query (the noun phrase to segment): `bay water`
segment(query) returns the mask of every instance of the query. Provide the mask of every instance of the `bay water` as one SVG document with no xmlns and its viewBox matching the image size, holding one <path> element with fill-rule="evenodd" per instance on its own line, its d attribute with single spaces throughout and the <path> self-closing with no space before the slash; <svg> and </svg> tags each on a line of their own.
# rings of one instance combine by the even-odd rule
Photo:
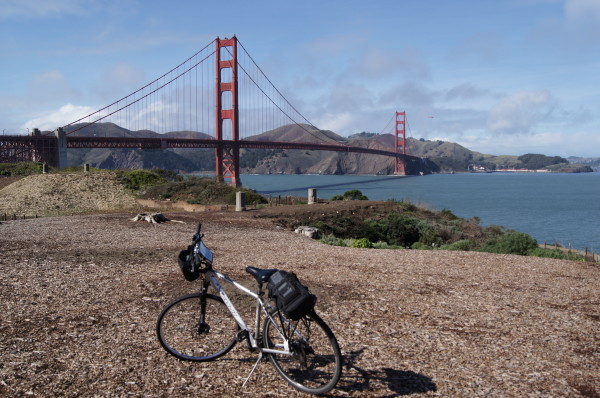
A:
<svg viewBox="0 0 600 398">
<path fill-rule="evenodd" d="M 349 190 L 358 189 L 371 200 L 406 200 L 433 210 L 449 209 L 457 216 L 464 218 L 478 217 L 482 226 L 497 225 L 527 233 L 532 236 L 540 243 L 552 244 L 556 242 L 565 247 L 581 250 L 587 249 L 600 253 L 600 172 L 572 174 L 552 173 L 476 173 L 440 174 L 406 177 L 390 176 L 326 175 L 241 175 L 243 186 L 253 189 L 262 195 L 307 197 L 307 188 L 316 188 L 318 197 L 325 200 Z"/>
</svg>

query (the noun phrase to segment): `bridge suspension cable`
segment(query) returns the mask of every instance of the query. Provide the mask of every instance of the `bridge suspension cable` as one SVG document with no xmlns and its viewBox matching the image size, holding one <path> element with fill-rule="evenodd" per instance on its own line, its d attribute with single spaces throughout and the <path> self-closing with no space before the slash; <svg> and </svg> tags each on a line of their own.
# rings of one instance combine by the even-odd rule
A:
<svg viewBox="0 0 600 398">
<path fill-rule="evenodd" d="M 163 133 L 175 131 L 202 131 L 209 133 L 214 127 L 214 120 L 213 113 L 206 109 L 208 105 L 214 105 L 214 69 L 208 60 L 214 56 L 216 50 L 210 47 L 216 41 L 212 41 L 192 56 L 159 77 L 128 95 L 100 109 L 63 126 L 71 134 L 101 121 L 114 123 L 121 127 L 134 131 L 146 130 L 150 132 Z"/>
<path fill-rule="evenodd" d="M 392 133 L 392 123 L 394 120 L 395 115 L 392 115 L 389 120 L 388 122 L 382 130 L 381 129 L 380 135 L 383 134 L 388 133 Z"/>
<path fill-rule="evenodd" d="M 250 84 L 253 84 L 272 106 L 282 113 L 289 122 L 298 126 L 308 134 L 320 141 L 325 142 L 329 144 L 334 143 L 339 144 L 339 142 L 327 136 L 318 135 L 308 129 L 305 125 L 311 126 L 313 130 L 319 130 L 316 126 L 295 107 L 291 103 L 272 82 L 256 62 L 238 38 L 238 43 L 242 49 L 248 60 L 247 62 L 241 61 L 238 54 L 238 64 L 240 68 L 244 73 Z M 304 125 L 294 118 L 294 114 L 305 122 Z M 263 80 L 264 84 L 260 84 L 259 77 Z M 262 128 L 263 132 L 269 130 L 269 128 Z M 279 98 L 283 102 L 278 102 L 275 97 Z M 246 92 L 252 91 L 247 89 Z"/>
<path fill-rule="evenodd" d="M 217 50 L 214 40 L 190 57 L 159 77 L 128 95 L 74 121 L 63 127 L 68 135 L 87 128 L 86 131 L 97 130 L 92 125 L 99 122 L 112 123 L 127 130 L 139 132 L 165 134 L 182 138 L 198 138 L 197 133 L 203 133 L 215 138 L 216 123 L 214 115 L 216 90 L 214 83 L 217 73 L 212 65 Z M 318 141 L 341 145 L 338 141 L 323 134 L 317 134 L 318 128 L 289 101 L 259 66 L 243 45 L 238 41 L 242 50 L 237 57 L 237 63 L 241 73 L 238 107 L 240 111 L 240 140 L 278 129 L 284 126 L 295 125 Z M 231 139 L 231 129 L 226 123 L 223 127 L 223 139 Z M 225 95 L 222 99 L 224 109 L 231 107 L 232 98 Z M 220 76 L 224 81 L 231 80 L 231 76 Z M 228 53 L 232 55 L 229 47 L 223 47 Z M 228 69 L 223 69 L 224 74 L 231 73 Z"/>
</svg>

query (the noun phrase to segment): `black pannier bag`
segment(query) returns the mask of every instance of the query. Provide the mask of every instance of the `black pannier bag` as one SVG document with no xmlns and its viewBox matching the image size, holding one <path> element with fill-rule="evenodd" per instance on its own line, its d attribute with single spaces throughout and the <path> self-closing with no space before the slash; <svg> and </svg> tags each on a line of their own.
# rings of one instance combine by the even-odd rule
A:
<svg viewBox="0 0 600 398">
<path fill-rule="evenodd" d="M 307 287 L 301 284 L 297 277 L 294 273 L 279 270 L 270 277 L 268 284 L 269 297 L 275 301 L 279 310 L 289 319 L 296 320 L 307 314 L 313 310 L 316 303 L 316 296 L 310 293 Z"/>
<path fill-rule="evenodd" d="M 186 280 L 191 282 L 199 278 L 200 272 L 200 266 L 197 264 L 195 264 L 193 253 L 193 246 L 188 246 L 188 250 L 182 250 L 178 257 L 178 263 L 183 273 Z"/>
</svg>

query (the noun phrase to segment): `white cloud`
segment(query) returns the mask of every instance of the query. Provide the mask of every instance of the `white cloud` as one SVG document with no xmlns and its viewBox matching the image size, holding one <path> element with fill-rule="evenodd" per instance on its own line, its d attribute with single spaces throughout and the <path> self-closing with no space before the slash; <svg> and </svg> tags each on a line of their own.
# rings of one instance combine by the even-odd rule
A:
<svg viewBox="0 0 600 398">
<path fill-rule="evenodd" d="M 29 128 L 29 129 L 38 128 L 41 130 L 54 130 L 55 128 L 63 126 L 95 111 L 93 108 L 86 106 L 79 106 L 70 104 L 66 104 L 57 110 L 46 112 L 33 119 L 27 121 L 20 127 L 24 129 Z"/>
<path fill-rule="evenodd" d="M 91 7 L 96 2 L 88 0 L 3 0 L 0 4 L 0 19 L 32 19 L 52 17 L 63 15 L 83 15 L 89 13 Z"/>
<path fill-rule="evenodd" d="M 365 77 L 372 79 L 380 79 L 389 77 L 391 75 L 397 75 L 399 72 L 404 74 L 411 79 L 424 80 L 429 79 L 430 75 L 429 68 L 422 58 L 418 51 L 411 49 L 405 49 L 400 52 L 395 52 L 384 49 L 374 47 L 370 47 L 362 53 L 353 72 Z"/>
<path fill-rule="evenodd" d="M 34 76 L 28 84 L 27 97 L 28 104 L 40 104 L 55 103 L 57 100 L 63 102 L 78 98 L 79 93 L 71 86 L 62 72 L 57 70 L 51 70 Z"/>
<path fill-rule="evenodd" d="M 565 5 L 565 20 L 567 32 L 570 36 L 582 43 L 597 45 L 600 38 L 600 1 L 596 0 L 566 0 Z"/>
<path fill-rule="evenodd" d="M 312 57 L 319 57 L 325 54 L 332 55 L 338 55 L 348 51 L 363 43 L 364 43 L 365 39 L 359 36 L 350 34 L 336 37 L 321 37 L 309 43 L 304 46 L 307 56 Z"/>
<path fill-rule="evenodd" d="M 138 89 L 147 83 L 143 70 L 126 63 L 119 63 L 104 71 L 101 75 L 98 82 L 95 83 L 94 91 L 107 101 L 113 101 Z"/>
<path fill-rule="evenodd" d="M 400 107 L 413 106 L 421 107 L 426 106 L 431 106 L 434 101 L 435 93 L 420 83 L 412 81 L 409 81 L 390 88 L 381 94 L 379 101 L 381 105 L 388 105 L 393 107 L 402 106 Z"/>
<path fill-rule="evenodd" d="M 337 114 L 328 113 L 323 116 L 316 121 L 319 128 L 326 130 L 330 130 L 339 134 L 342 131 L 347 130 L 352 128 L 354 123 L 354 116 L 348 112 L 342 113 L 335 113 Z"/>
<path fill-rule="evenodd" d="M 529 133 L 539 123 L 550 117 L 555 106 L 556 102 L 549 91 L 543 90 L 544 91 L 526 92 L 517 92 L 508 97 L 504 98 L 494 106 L 492 108 L 489 113 L 487 125 L 488 129 L 493 133 L 506 134 L 514 134 Z"/>
<path fill-rule="evenodd" d="M 497 136 L 491 135 L 474 135 L 464 136 L 456 142 L 471 150 L 494 155 L 522 155 L 528 153 L 539 153 L 551 156 L 584 156 L 595 157 L 599 156 L 597 148 L 600 148 L 600 134 L 593 134 L 581 132 L 577 133 L 559 132 L 545 132 L 534 134 L 518 134 L 507 136 L 503 136 L 500 141 Z"/>
<path fill-rule="evenodd" d="M 483 32 L 479 31 L 477 33 L 465 38 L 454 47 L 450 48 L 449 57 L 453 60 L 464 60 L 465 58 L 472 62 L 472 61 L 486 63 L 497 61 L 502 55 L 506 53 L 506 50 L 503 44 L 502 38 L 495 33 L 489 32 Z"/>
<path fill-rule="evenodd" d="M 565 0 L 565 15 L 568 23 L 575 23 L 587 20 L 588 21 L 594 20 L 599 23 L 600 19 L 600 2 L 597 0 Z"/>
<path fill-rule="evenodd" d="M 466 82 L 453 87 L 447 91 L 445 95 L 445 99 L 450 101 L 455 100 L 468 100 L 472 99 L 491 95 L 490 90 L 480 87 L 470 82 Z"/>
</svg>

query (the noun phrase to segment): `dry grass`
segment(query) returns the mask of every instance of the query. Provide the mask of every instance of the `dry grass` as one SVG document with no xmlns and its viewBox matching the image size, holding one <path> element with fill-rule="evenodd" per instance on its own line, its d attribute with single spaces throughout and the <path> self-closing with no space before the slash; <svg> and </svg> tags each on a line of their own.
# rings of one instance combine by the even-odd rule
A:
<svg viewBox="0 0 600 398">
<path fill-rule="evenodd" d="M 30 216 L 65 215 L 122 209 L 131 209 L 139 207 L 135 199 L 117 180 L 114 172 L 104 172 L 61 174 L 38 174 L 12 180 L 10 184 L 0 184 L 0 214 L 13 214 Z"/>
</svg>

